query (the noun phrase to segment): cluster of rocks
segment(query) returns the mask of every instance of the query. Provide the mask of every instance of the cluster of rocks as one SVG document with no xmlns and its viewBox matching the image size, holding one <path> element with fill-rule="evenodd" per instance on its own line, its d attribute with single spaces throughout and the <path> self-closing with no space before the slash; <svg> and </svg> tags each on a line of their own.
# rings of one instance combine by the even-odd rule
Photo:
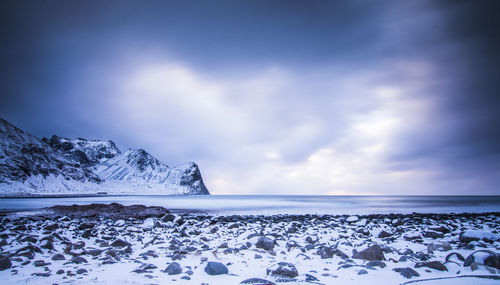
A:
<svg viewBox="0 0 500 285">
<path fill-rule="evenodd" d="M 0 270 L 23 278 L 27 273 L 42 278 L 57 276 L 63 280 L 83 279 L 109 266 L 120 264 L 137 264 L 128 274 L 150 279 L 170 277 L 174 281 L 187 281 L 198 275 L 211 276 L 226 275 L 243 284 L 272 284 L 291 281 L 327 284 L 347 273 L 363 278 L 382 270 L 391 270 L 396 278 L 430 277 L 441 272 L 457 275 L 478 271 L 496 275 L 500 274 L 500 254 L 499 213 L 474 214 L 333 216 L 328 215 L 220 216 L 197 214 L 173 214 L 160 207 L 124 206 L 117 204 L 103 205 L 96 204 L 85 206 L 54 207 L 39 215 L 7 215 L 0 217 Z M 244 266 L 263 268 L 258 276 L 245 276 Z M 323 268 L 313 268 L 319 261 Z"/>
</svg>

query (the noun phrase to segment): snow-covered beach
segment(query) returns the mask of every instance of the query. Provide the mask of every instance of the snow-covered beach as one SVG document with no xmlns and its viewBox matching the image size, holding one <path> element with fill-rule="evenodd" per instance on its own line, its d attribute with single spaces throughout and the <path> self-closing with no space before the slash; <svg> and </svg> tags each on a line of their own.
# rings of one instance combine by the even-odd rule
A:
<svg viewBox="0 0 500 285">
<path fill-rule="evenodd" d="M 500 226 L 500 213 L 448 214 L 302 215 L 223 215 L 170 213 L 167 209 L 160 207 L 102 205 L 88 206 L 62 206 L 35 211 L 4 214 L 0 219 L 0 279 L 7 284 L 89 284 L 271 284 L 284 282 L 306 284 L 398 284 L 431 279 L 420 284 L 496 284 L 500 278 Z"/>
</svg>

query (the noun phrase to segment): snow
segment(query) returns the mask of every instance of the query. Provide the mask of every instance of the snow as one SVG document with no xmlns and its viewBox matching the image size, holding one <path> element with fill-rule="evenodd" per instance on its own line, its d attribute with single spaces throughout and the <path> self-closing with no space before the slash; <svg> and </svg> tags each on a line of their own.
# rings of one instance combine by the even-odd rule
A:
<svg viewBox="0 0 500 285">
<path fill-rule="evenodd" d="M 352 222 L 350 223 L 354 222 L 356 222 L 360 219 L 359 218 L 358 216 L 349 216 L 346 220 L 348 222 Z"/>
<path fill-rule="evenodd" d="M 333 245 L 337 243 L 337 248 L 350 256 L 353 248 L 362 249 L 367 247 L 366 239 L 356 236 L 356 230 L 363 227 L 349 222 L 343 223 L 342 217 L 332 217 L 326 222 L 314 218 L 304 221 L 304 227 L 299 233 L 283 234 L 282 230 L 290 228 L 291 223 L 284 221 L 265 225 L 264 221 L 271 219 L 266 216 L 243 223 L 236 229 L 228 229 L 227 224 L 200 219 L 195 215 L 182 216 L 186 222 L 182 227 L 187 232 L 198 230 L 199 234 L 189 236 L 189 245 L 207 244 L 210 249 L 186 254 L 185 258 L 176 261 L 183 267 L 183 275 L 171 275 L 161 272 L 172 261 L 169 256 L 172 237 L 180 240 L 178 231 L 180 227 L 171 222 L 163 223 L 157 218 L 149 218 L 143 221 L 138 221 L 133 219 L 101 220 L 96 229 L 98 232 L 109 231 L 116 232 L 116 238 L 132 242 L 132 253 L 128 256 L 123 256 L 120 262 L 103 266 L 102 259 L 95 259 L 85 256 L 89 263 L 80 265 L 68 264 L 64 261 L 53 261 L 49 259 L 54 252 L 38 253 L 35 260 L 41 259 L 50 261 L 51 276 L 45 277 L 31 276 L 36 272 L 44 272 L 43 268 L 35 267 L 31 264 L 21 266 L 19 262 L 15 262 L 16 267 L 8 270 L 0 271 L 0 279 L 6 284 L 42 284 L 65 283 L 62 277 L 54 273 L 59 269 L 75 271 L 80 268 L 86 269 L 89 273 L 66 279 L 69 284 L 143 284 L 147 283 L 166 284 L 236 284 L 248 278 L 260 278 L 272 280 L 271 276 L 266 275 L 267 269 L 279 262 L 293 263 L 298 272 L 297 282 L 290 282 L 285 284 L 304 284 L 305 274 L 311 274 L 320 279 L 319 284 L 404 284 L 410 281 L 421 281 L 407 284 L 498 284 L 498 280 L 491 280 L 467 276 L 472 275 L 492 275 L 500 277 L 498 273 L 493 274 L 482 266 L 475 272 L 459 263 L 446 264 L 448 271 L 443 272 L 426 268 L 414 268 L 415 260 L 395 262 L 400 256 L 399 252 L 409 249 L 416 253 L 426 251 L 427 245 L 435 240 L 424 237 L 422 244 L 398 238 L 392 241 L 379 239 L 375 236 L 370 237 L 371 241 L 393 249 L 391 253 L 385 253 L 387 267 L 373 269 L 362 267 L 367 263 L 362 260 L 352 260 L 352 267 L 340 268 L 346 261 L 337 256 L 323 260 L 313 253 L 317 250 L 303 252 L 306 236 L 319 234 L 317 244 Z M 249 242 L 253 242 L 255 238 L 247 239 L 248 235 L 262 230 L 266 233 L 279 233 L 273 254 L 253 246 L 235 253 L 224 253 L 224 248 L 218 248 L 220 244 L 227 243 L 230 248 L 239 248 Z M 462 221 L 457 227 L 487 232 L 498 226 L 499 218 L 482 218 L 481 221 Z M 79 238 L 78 221 L 61 221 L 61 228 L 57 230 L 58 234 L 74 243 L 84 240 Z M 230 275 L 210 276 L 203 271 L 207 261 L 214 261 L 226 264 L 229 270 Z M 398 267 L 409 267 L 414 269 L 421 275 L 410 280 L 391 270 Z M 140 267 L 142 263 L 149 263 L 159 267 L 150 274 L 140 274 L 131 272 Z M 368 220 L 367 227 L 374 229 L 392 227 L 382 219 L 375 221 Z M 458 248 L 456 243 L 451 243 L 454 251 L 466 257 L 476 250 L 470 249 Z M 11 251 L 21 248 L 24 245 L 9 237 L 10 244 L 3 249 Z M 432 260 L 443 261 L 450 252 L 435 251 L 432 256 Z M 452 242 L 457 240 L 460 230 L 455 230 L 440 241 Z M 157 253 L 159 257 L 145 260 L 139 255 L 151 249 Z M 85 238 L 86 247 L 97 247 L 95 237 Z M 31 227 L 29 234 L 40 237 L 44 236 L 42 230 Z M 441 224 L 444 220 L 425 219 L 422 224 Z M 188 270 L 188 265 L 192 270 L 191 280 L 180 279 Z M 295 240 L 299 246 L 286 249 L 287 240 Z M 424 230 L 424 225 L 413 224 L 409 227 L 420 232 Z M 494 250 L 500 245 L 499 241 L 489 244 L 489 249 Z M 63 252 L 64 247 L 56 242 L 55 252 Z M 39 225 L 40 229 L 48 222 L 32 222 L 32 226 Z M 334 228 L 330 227 L 329 222 L 343 225 Z M 367 270 L 368 274 L 357 275 L 361 269 Z M 159 238 L 156 243 L 147 243 L 154 238 Z M 218 227 L 218 232 L 210 232 L 213 227 Z M 260 259 L 254 258 L 255 254 L 262 255 Z M 310 258 L 298 258 L 305 254 Z M 16 270 L 17 274 L 12 274 L 10 270 Z M 0 234 L 10 233 L 7 229 Z"/>
<path fill-rule="evenodd" d="M 463 238 L 464 237 L 471 238 L 480 240 L 484 239 L 495 240 L 500 238 L 500 234 L 495 234 L 489 231 L 477 230 L 467 230 L 462 233 Z"/>
</svg>

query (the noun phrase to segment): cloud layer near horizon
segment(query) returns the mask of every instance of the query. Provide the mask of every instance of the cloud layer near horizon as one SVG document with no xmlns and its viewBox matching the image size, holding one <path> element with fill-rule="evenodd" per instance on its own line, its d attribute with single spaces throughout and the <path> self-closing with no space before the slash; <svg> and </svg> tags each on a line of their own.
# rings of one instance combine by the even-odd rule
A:
<svg viewBox="0 0 500 285">
<path fill-rule="evenodd" d="M 498 21 L 490 11 L 495 2 L 469 3 L 387 1 L 382 5 L 372 5 L 363 1 L 340 4 L 294 1 L 292 6 L 280 1 L 222 2 L 217 5 L 202 3 L 195 8 L 176 2 L 74 2 L 71 6 L 58 1 L 35 3 L 21 2 L 5 3 L 2 41 L 1 116 L 35 135 L 48 136 L 54 133 L 70 137 L 113 139 L 121 148 L 142 147 L 170 165 L 193 159 L 200 165 L 208 187 L 214 194 L 499 194 L 500 170 L 500 132 L 498 62 L 498 39 L 492 37 L 498 30 Z"/>
</svg>

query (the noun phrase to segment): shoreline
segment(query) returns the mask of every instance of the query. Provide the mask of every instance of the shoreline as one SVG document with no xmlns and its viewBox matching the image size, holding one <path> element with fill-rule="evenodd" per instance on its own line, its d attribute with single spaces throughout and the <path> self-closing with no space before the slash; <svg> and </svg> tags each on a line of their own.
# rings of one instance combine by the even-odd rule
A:
<svg viewBox="0 0 500 285">
<path fill-rule="evenodd" d="M 162 206 L 178 213 L 189 213 L 194 212 L 215 215 L 259 215 L 292 214 L 339 215 L 343 214 L 356 215 L 383 214 L 442 213 L 442 214 L 453 213 L 457 214 L 466 213 L 475 213 L 496 212 L 500 210 L 500 196 L 423 196 L 419 197 L 411 196 L 328 196 L 256 195 L 252 196 L 232 195 L 186 196 L 151 195 L 93 195 L 87 194 L 82 196 L 66 195 L 55 195 L 35 197 L 0 198 L 0 211 L 7 212 L 13 212 L 36 209 L 58 205 L 86 204 L 95 203 L 110 203 L 114 202 L 126 205 L 140 204 L 150 206 Z"/>
</svg>

